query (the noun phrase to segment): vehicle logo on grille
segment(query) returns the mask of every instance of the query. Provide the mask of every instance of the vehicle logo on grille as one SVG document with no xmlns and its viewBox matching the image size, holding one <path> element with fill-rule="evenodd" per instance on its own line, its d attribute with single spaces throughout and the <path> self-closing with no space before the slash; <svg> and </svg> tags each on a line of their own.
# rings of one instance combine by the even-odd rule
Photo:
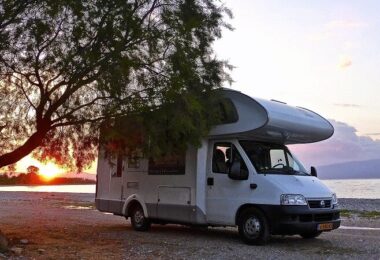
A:
<svg viewBox="0 0 380 260">
<path fill-rule="evenodd" d="M 324 200 L 321 200 L 320 203 L 320 207 L 323 208 L 325 207 L 325 203 Z"/>
</svg>

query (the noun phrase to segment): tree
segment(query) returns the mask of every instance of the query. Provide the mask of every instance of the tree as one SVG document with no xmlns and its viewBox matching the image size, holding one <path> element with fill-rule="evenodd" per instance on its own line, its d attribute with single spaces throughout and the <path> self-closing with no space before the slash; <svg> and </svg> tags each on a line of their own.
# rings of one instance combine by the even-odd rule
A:
<svg viewBox="0 0 380 260">
<path fill-rule="evenodd" d="M 166 149 L 175 149 L 199 142 L 200 137 L 205 135 L 218 117 L 212 101 L 218 96 L 213 93 L 228 76 L 223 70 L 228 64 L 215 58 L 211 44 L 221 36 L 221 28 L 230 26 L 224 22 L 224 14 L 231 15 L 225 7 L 217 5 L 211 0 L 93 0 L 73 1 L 69 0 L 21 1 L 0 0 L 0 168 L 16 162 L 33 151 L 35 156 L 43 160 L 53 160 L 59 164 L 67 164 L 74 159 L 77 167 L 81 168 L 93 159 L 98 141 L 99 125 L 111 125 L 115 118 L 132 117 L 144 127 L 152 151 L 162 152 Z M 170 144 L 162 146 L 162 140 L 166 140 Z"/>
<path fill-rule="evenodd" d="M 35 166 L 31 165 L 32 166 L 28 166 L 27 169 L 27 174 L 35 174 L 35 175 L 39 174 L 39 168 Z"/>
</svg>

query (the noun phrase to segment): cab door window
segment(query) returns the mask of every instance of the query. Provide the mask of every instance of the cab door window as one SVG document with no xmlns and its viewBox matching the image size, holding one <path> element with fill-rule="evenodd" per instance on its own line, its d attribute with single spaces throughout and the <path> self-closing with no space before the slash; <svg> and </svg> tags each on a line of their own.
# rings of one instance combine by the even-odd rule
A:
<svg viewBox="0 0 380 260">
<path fill-rule="evenodd" d="M 248 171 L 247 166 L 238 151 L 234 144 L 227 142 L 219 142 L 214 144 L 213 150 L 212 165 L 212 171 L 215 173 L 228 174 L 232 164 L 236 161 L 240 162 L 240 166 L 241 170 L 249 172 Z"/>
</svg>

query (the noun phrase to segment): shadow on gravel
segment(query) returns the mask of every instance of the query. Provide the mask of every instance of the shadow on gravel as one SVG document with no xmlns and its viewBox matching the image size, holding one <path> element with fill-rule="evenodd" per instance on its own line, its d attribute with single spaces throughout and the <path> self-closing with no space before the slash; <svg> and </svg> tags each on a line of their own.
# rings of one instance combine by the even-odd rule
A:
<svg viewBox="0 0 380 260">
<path fill-rule="evenodd" d="M 237 229 L 229 227 L 227 228 L 213 228 L 191 227 L 170 224 L 168 225 L 152 225 L 150 231 L 146 232 L 140 232 L 134 231 L 130 225 L 126 224 L 127 225 L 104 226 L 101 228 L 104 233 L 106 233 L 110 236 L 118 237 L 121 235 L 128 239 L 132 237 L 139 239 L 149 238 L 149 240 L 160 240 L 164 237 L 166 241 L 182 239 L 190 241 L 198 240 L 209 241 L 215 241 L 222 243 L 245 245 L 240 239 Z M 271 240 L 268 245 L 279 248 L 290 248 L 294 247 L 295 250 L 310 250 L 310 248 L 329 250 L 336 250 L 337 247 L 333 245 L 333 243 L 322 237 L 314 239 L 304 239 L 296 235 L 294 236 L 272 236 Z"/>
</svg>

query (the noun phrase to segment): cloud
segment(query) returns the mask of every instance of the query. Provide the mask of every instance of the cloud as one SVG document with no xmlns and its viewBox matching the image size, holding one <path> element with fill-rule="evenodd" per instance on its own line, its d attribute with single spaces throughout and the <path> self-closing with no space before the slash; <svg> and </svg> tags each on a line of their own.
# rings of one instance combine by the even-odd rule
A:
<svg viewBox="0 0 380 260">
<path fill-rule="evenodd" d="M 335 20 L 331 21 L 325 25 L 327 29 L 353 29 L 367 27 L 368 25 L 367 23 L 358 21 L 346 20 Z"/>
<path fill-rule="evenodd" d="M 342 49 L 345 51 L 350 51 L 360 48 L 360 44 L 358 42 L 354 41 L 347 41 L 343 43 Z"/>
<path fill-rule="evenodd" d="M 380 136 L 380 132 L 378 133 L 368 133 L 364 135 L 371 136 Z"/>
<path fill-rule="evenodd" d="M 318 32 L 312 33 L 307 36 L 308 40 L 312 41 L 313 42 L 321 42 L 326 40 L 330 38 L 331 36 L 331 32 L 327 31 L 321 31 L 323 32 Z"/>
<path fill-rule="evenodd" d="M 346 56 L 344 56 L 340 58 L 339 66 L 341 69 L 345 69 L 351 66 L 352 65 L 352 61 L 350 57 Z"/>
<path fill-rule="evenodd" d="M 312 41 L 313 42 L 321 42 L 336 37 L 337 33 L 337 31 L 358 29 L 368 27 L 368 24 L 364 22 L 360 21 L 348 20 L 333 20 L 331 21 L 326 23 L 321 26 L 317 32 L 313 32 L 307 35 L 308 40 Z M 354 44 L 350 42 L 346 42 L 342 47 L 346 50 L 350 50 L 355 47 L 355 44 Z"/>
<path fill-rule="evenodd" d="M 337 103 L 333 105 L 336 106 L 348 108 L 359 108 L 363 106 L 357 104 L 341 103 Z"/>
<path fill-rule="evenodd" d="M 309 168 L 312 164 L 317 166 L 353 161 L 358 161 L 376 159 L 380 159 L 380 140 L 375 140 L 368 136 L 361 136 L 357 135 L 357 130 L 353 127 L 345 123 L 332 120 L 330 120 L 335 129 L 334 135 L 329 139 L 321 142 L 310 144 L 293 145 L 289 147 L 304 164 Z"/>
</svg>

